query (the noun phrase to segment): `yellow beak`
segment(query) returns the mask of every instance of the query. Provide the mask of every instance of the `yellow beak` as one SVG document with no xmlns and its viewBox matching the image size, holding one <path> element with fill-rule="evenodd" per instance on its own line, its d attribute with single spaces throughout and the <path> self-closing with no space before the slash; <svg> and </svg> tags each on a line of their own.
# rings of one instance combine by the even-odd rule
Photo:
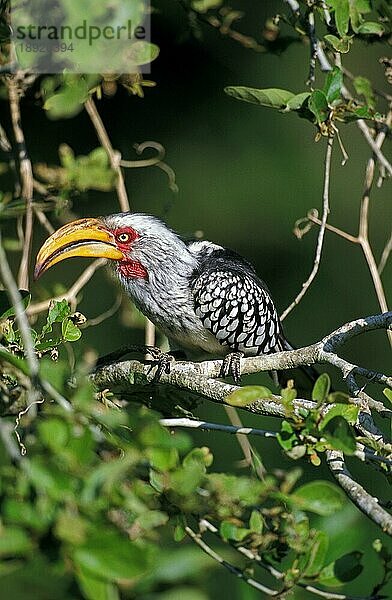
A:
<svg viewBox="0 0 392 600">
<path fill-rule="evenodd" d="M 112 233 L 107 230 L 103 223 L 99 219 L 91 218 L 85 218 L 68 223 L 52 234 L 45 242 L 38 253 L 34 274 L 34 279 L 36 279 L 52 266 L 57 263 L 72 257 L 83 257 L 106 258 L 114 260 L 119 260 L 123 258 L 123 254 L 116 245 L 115 239 Z"/>
</svg>

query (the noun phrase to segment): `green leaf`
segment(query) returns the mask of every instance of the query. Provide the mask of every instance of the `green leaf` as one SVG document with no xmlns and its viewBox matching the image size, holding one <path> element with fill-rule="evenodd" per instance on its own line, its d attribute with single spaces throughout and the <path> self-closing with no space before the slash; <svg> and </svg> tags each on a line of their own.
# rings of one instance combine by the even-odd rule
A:
<svg viewBox="0 0 392 600">
<path fill-rule="evenodd" d="M 285 111 L 296 111 L 301 109 L 306 101 L 309 97 L 310 96 L 310 92 L 303 92 L 301 93 L 296 95 L 291 98 L 290 99 L 287 103 Z"/>
<path fill-rule="evenodd" d="M 186 537 L 186 533 L 185 529 L 186 523 L 184 519 L 185 518 L 177 517 L 176 522 L 176 524 L 174 528 L 174 532 L 173 537 L 176 542 L 180 542 Z"/>
<path fill-rule="evenodd" d="M 294 492 L 290 497 L 301 510 L 310 511 L 322 516 L 330 516 L 343 507 L 344 499 L 344 494 L 334 485 L 326 481 L 314 481 L 303 485 Z"/>
<path fill-rule="evenodd" d="M 324 36 L 324 38 L 337 52 L 342 53 L 348 53 L 353 42 L 352 36 L 345 36 L 341 39 L 333 35 L 329 34 Z"/>
<path fill-rule="evenodd" d="M 16 527 L 1 527 L 0 532 L 0 557 L 2 558 L 6 557 L 10 558 L 18 556 L 22 556 L 31 552 L 33 548 L 33 545 L 31 540 L 27 534 L 22 528 Z"/>
<path fill-rule="evenodd" d="M 258 105 L 277 109 L 281 110 L 286 108 L 289 100 L 295 96 L 292 92 L 286 90 L 274 88 L 266 89 L 259 89 L 242 86 L 229 86 L 224 89 L 226 94 L 236 99 Z"/>
<path fill-rule="evenodd" d="M 257 510 L 253 510 L 250 517 L 249 522 L 249 529 L 253 532 L 259 534 L 261 534 L 263 530 L 264 525 L 264 521 L 262 516 L 261 513 Z"/>
<path fill-rule="evenodd" d="M 384 27 L 381 23 L 373 22 L 365 22 L 358 26 L 357 33 L 358 33 L 362 35 L 377 35 L 381 37 L 385 32 L 385 28 Z"/>
<path fill-rule="evenodd" d="M 364 14 L 371 12 L 372 9 L 370 0 L 353 0 L 354 5 L 356 9 L 359 13 Z"/>
<path fill-rule="evenodd" d="M 71 310 L 67 301 L 65 300 L 61 300 L 63 301 L 55 302 L 50 309 L 48 314 L 46 323 L 41 332 L 41 338 L 48 333 L 51 333 L 53 324 L 57 322 L 61 322 L 67 317 L 71 314 Z"/>
<path fill-rule="evenodd" d="M 337 391 L 329 394 L 327 399 L 328 403 L 343 404 L 347 404 L 350 402 L 350 398 L 348 394 L 347 394 L 343 392 Z"/>
<path fill-rule="evenodd" d="M 239 527 L 230 521 L 223 521 L 220 526 L 220 534 L 224 539 L 229 540 L 242 541 L 250 532 L 250 530 L 245 528 Z"/>
<path fill-rule="evenodd" d="M 73 322 L 70 318 L 66 318 L 62 323 L 62 336 L 65 341 L 72 342 L 77 341 L 82 335 L 80 330 Z"/>
<path fill-rule="evenodd" d="M 374 108 L 376 104 L 375 96 L 374 95 L 370 81 L 367 78 L 360 76 L 354 78 L 353 83 L 356 93 L 363 96 L 366 102 L 369 107 Z"/>
<path fill-rule="evenodd" d="M 392 403 L 392 390 L 388 388 L 385 388 L 383 391 L 384 396 Z"/>
<path fill-rule="evenodd" d="M 26 375 L 30 375 L 30 370 L 28 364 L 24 359 L 20 358 L 5 350 L 0 349 L 0 359 L 10 364 L 19 370 Z"/>
<path fill-rule="evenodd" d="M 10 304 L 9 297 L 6 291 L 0 289 L 0 320 L 8 318 L 15 315 L 15 308 Z M 19 291 L 21 297 L 22 305 L 25 310 L 29 305 L 31 300 L 31 295 L 29 291 L 25 290 L 19 290 Z"/>
<path fill-rule="evenodd" d="M 38 429 L 40 437 L 44 444 L 54 451 L 57 451 L 65 447 L 70 437 L 70 432 L 68 424 L 64 421 L 58 418 L 50 418 L 43 421 L 38 424 Z"/>
<path fill-rule="evenodd" d="M 350 7 L 349 0 L 333 0 L 333 2 L 329 1 L 328 3 L 334 8 L 335 12 L 335 19 L 336 27 L 340 35 L 343 36 L 348 32 L 349 20 L 350 13 L 349 11 Z"/>
<path fill-rule="evenodd" d="M 326 424 L 323 428 L 323 435 L 335 450 L 339 450 L 347 454 L 353 454 L 356 449 L 356 443 L 354 430 L 344 417 L 340 416 L 333 416 Z"/>
<path fill-rule="evenodd" d="M 117 586 L 113 583 L 104 581 L 100 578 L 94 577 L 88 570 L 84 569 L 79 566 L 76 573 L 76 577 L 84 597 L 88 600 L 120 600 L 119 592 Z"/>
<path fill-rule="evenodd" d="M 340 586 L 356 578 L 362 572 L 363 567 L 360 563 L 362 557 L 362 553 L 358 551 L 354 551 L 343 556 L 332 562 L 322 569 L 321 573 L 319 574 L 318 581 L 321 584 L 327 586 Z"/>
<path fill-rule="evenodd" d="M 44 102 L 44 109 L 48 112 L 48 116 L 52 119 L 67 118 L 72 118 L 81 111 L 86 100 L 87 100 L 89 91 L 87 82 L 82 76 L 76 75 L 67 75 L 64 79 L 60 88 L 52 93 L 52 95 Z"/>
<path fill-rule="evenodd" d="M 205 13 L 209 10 L 219 8 L 221 5 L 223 0 L 193 0 L 191 5 L 193 10 L 200 13 Z"/>
<path fill-rule="evenodd" d="M 149 510 L 151 511 L 146 511 L 137 517 L 134 523 L 139 527 L 144 530 L 150 530 L 161 526 L 166 524 L 169 518 L 167 514 L 161 511 L 155 510 Z"/>
<path fill-rule="evenodd" d="M 321 90 L 316 89 L 312 93 L 309 99 L 308 103 L 308 107 L 311 112 L 315 115 L 316 121 L 319 124 L 326 121 L 329 115 L 330 111 L 325 93 Z"/>
<path fill-rule="evenodd" d="M 359 411 L 359 407 L 353 404 L 338 404 L 330 409 L 323 418 L 318 428 L 322 431 L 331 420 L 337 416 L 343 417 L 347 422 L 353 425 L 356 423 L 358 417 Z"/>
<path fill-rule="evenodd" d="M 343 73 L 338 67 L 334 67 L 332 71 L 328 72 L 323 90 L 326 96 L 328 103 L 331 104 L 341 96 L 341 90 L 343 83 Z"/>
<path fill-rule="evenodd" d="M 263 386 L 245 386 L 228 395 L 224 402 L 232 406 L 239 407 L 243 407 L 248 405 L 258 400 L 271 398 L 273 395 L 271 391 L 267 388 Z"/>
<path fill-rule="evenodd" d="M 286 451 L 290 450 L 294 447 L 298 440 L 293 428 L 291 424 L 287 420 L 283 420 L 281 424 L 281 431 L 277 434 L 277 438 L 278 442 L 282 448 Z"/>
<path fill-rule="evenodd" d="M 304 577 L 313 578 L 317 576 L 323 568 L 328 549 L 329 541 L 328 535 L 323 531 L 317 531 L 315 537 L 315 538 L 309 551 L 307 554 L 307 562 L 306 567 L 303 573 Z"/>
<path fill-rule="evenodd" d="M 139 66 L 148 64 L 154 61 L 158 56 L 160 51 L 158 46 L 152 43 L 142 40 L 132 43 L 128 53 L 129 59 L 133 65 Z"/>
<path fill-rule="evenodd" d="M 325 401 L 329 393 L 331 383 L 329 375 L 326 373 L 324 373 L 319 376 L 314 385 L 312 392 L 312 399 L 320 405 Z"/>
<path fill-rule="evenodd" d="M 131 580 L 142 575 L 149 569 L 151 562 L 151 549 L 149 546 L 142 548 L 130 540 L 126 537 L 106 529 L 104 529 L 91 536 L 87 542 L 82 546 L 76 548 L 73 555 L 73 560 L 78 567 L 85 570 L 92 575 L 109 581 L 126 580 Z"/>
</svg>

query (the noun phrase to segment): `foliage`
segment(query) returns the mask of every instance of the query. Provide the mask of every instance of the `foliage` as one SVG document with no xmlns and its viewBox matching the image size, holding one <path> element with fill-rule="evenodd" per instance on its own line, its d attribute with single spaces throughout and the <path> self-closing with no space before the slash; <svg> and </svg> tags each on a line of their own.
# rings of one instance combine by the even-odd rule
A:
<svg viewBox="0 0 392 600">
<path fill-rule="evenodd" d="M 35 569 L 39 597 L 49 597 L 56 579 L 59 598 L 69 598 L 74 579 L 85 599 L 115 598 L 119 587 L 125 597 L 146 597 L 169 577 L 174 582 L 184 582 L 206 565 L 195 552 L 188 554 L 188 567 L 172 576 L 169 561 L 162 567 L 161 545 L 165 542 L 172 562 L 181 561 L 182 549 L 177 549 L 170 539 L 183 540 L 186 524 L 206 517 L 218 527 L 223 540 L 241 544 L 253 552 L 257 552 L 265 564 L 284 569 L 286 586 L 290 587 L 297 582 L 322 582 L 333 573 L 335 580 L 329 585 L 340 585 L 358 574 L 361 568 L 339 570 L 327 562 L 328 535 L 311 527 L 310 514 L 329 515 L 342 509 L 344 496 L 334 485 L 320 480 L 299 486 L 300 470 L 293 470 L 261 481 L 254 477 L 214 473 L 211 468 L 214 457 L 207 447 L 193 448 L 189 437 L 181 432 L 171 436 L 159 423 L 157 415 L 144 407 L 129 406 L 127 410 L 121 410 L 95 398 L 93 387 L 86 380 L 83 365 L 71 376 L 62 361 L 49 365 L 45 359 L 43 372 L 48 381 L 69 400 L 71 411 L 53 403 L 45 403 L 38 419 L 24 418 L 22 424 L 28 454 L 13 465 L 5 447 L 1 448 L 1 467 L 2 525 L 0 545 L 2 587 L 8 591 L 9 597 L 17 597 L 21 583 Z M 63 302 L 49 312 L 46 329 L 68 317 Z M 345 559 L 336 556 L 337 565 Z M 4 419 L 3 424 L 12 422 L 9 417 Z"/>
<path fill-rule="evenodd" d="M 201 577 L 219 563 L 248 583 L 267 579 L 283 593 L 311 585 L 346 592 L 363 571 L 366 578 L 372 567 L 362 564 L 363 548 L 340 552 L 334 546 L 334 533 L 328 533 L 328 519 L 343 514 L 349 503 L 339 487 L 326 478 L 321 466 L 327 453 L 338 452 L 345 458 L 372 457 L 382 475 L 390 475 L 391 445 L 376 436 L 359 435 L 360 406 L 347 393 L 331 390 L 330 377 L 324 372 L 313 386 L 311 408 L 297 408 L 297 391 L 291 381 L 277 394 L 260 384 L 241 387 L 226 397 L 227 406 L 246 409 L 256 401 L 279 402 L 286 413 L 274 432 L 269 432 L 281 450 L 281 468 L 266 471 L 258 452 L 250 445 L 251 465 L 245 476 L 214 469 L 214 457 L 208 446 L 197 446 L 188 434 L 169 432 L 158 420 L 169 412 L 197 418 L 199 398 L 174 390 L 140 389 L 136 376 L 125 394 L 94 390 L 89 374 L 95 363 L 95 352 L 83 351 L 81 336 L 87 319 L 76 310 L 78 292 L 70 299 L 51 302 L 44 318 L 36 318 L 40 305 L 28 290 L 20 290 L 22 305 L 31 321 L 30 335 L 40 371 L 35 375 L 27 358 L 22 328 L 6 291 L 0 291 L 0 496 L 2 511 L 0 526 L 0 587 L 11 600 L 25 597 L 26 588 L 32 589 L 32 598 L 115 600 L 121 598 L 206 600 Z M 298 81 L 298 92 L 282 89 L 231 85 L 224 88 L 227 96 L 247 103 L 297 115 L 316 129 L 316 141 L 337 136 L 364 119 L 374 131 L 390 131 L 384 113 L 390 100 L 365 75 L 351 76 L 342 63 L 361 43 L 385 45 L 391 33 L 389 2 L 362 0 L 305 1 L 281 4 L 281 12 L 266 21 L 260 41 L 236 29 L 242 13 L 221 0 L 189 0 L 181 3 L 192 33 L 201 39 L 205 25 L 259 53 L 281 53 L 298 41 L 310 46 L 309 76 L 306 86 Z M 120 158 L 92 119 L 101 145 L 80 156 L 64 142 L 58 149 L 59 164 L 46 164 L 45 152 L 32 164 L 33 197 L 24 198 L 21 154 L 15 159 L 12 145 L 0 128 L 0 146 L 5 156 L 0 172 L 15 178 L 15 186 L 0 192 L 0 220 L 10 220 L 12 225 L 32 210 L 45 222 L 45 212 L 62 223 L 79 210 L 78 199 L 88 191 L 109 192 L 119 189 Z M 1 91 L 11 104 L 10 81 L 16 84 L 18 102 L 29 93 L 50 122 L 67 119 L 71 127 L 92 99 L 111 98 L 120 87 L 130 96 L 144 97 L 144 89 L 156 86 L 154 81 L 145 80 L 138 67 L 157 59 L 160 50 L 154 43 L 134 46 L 130 71 L 121 75 L 64 73 L 38 78 L 27 69 L 2 76 Z M 392 574 L 391 554 L 384 537 L 373 541 L 373 552 L 383 572 L 369 594 L 379 599 Z M 1 65 L 6 74 L 9 67 L 9 24 L 4 2 L 0 25 Z M 23 252 L 26 238 L 4 240 L 8 250 Z M 172 183 L 174 176 L 158 150 L 158 158 L 145 161 L 163 168 Z M 285 459 L 312 469 L 301 481 L 302 471 Z M 384 389 L 384 398 L 392 403 L 391 389 Z M 71 18 L 80 19 L 82 3 Z M 113 10 L 120 11 L 123 3 L 113 2 Z M 208 554 L 187 543 L 190 538 Z M 51 295 L 48 290 L 39 290 L 44 299 Z M 83 359 L 74 360 L 74 347 Z M 15 148 L 26 150 L 18 138 Z M 316 71 L 318 59 L 324 72 Z"/>
</svg>

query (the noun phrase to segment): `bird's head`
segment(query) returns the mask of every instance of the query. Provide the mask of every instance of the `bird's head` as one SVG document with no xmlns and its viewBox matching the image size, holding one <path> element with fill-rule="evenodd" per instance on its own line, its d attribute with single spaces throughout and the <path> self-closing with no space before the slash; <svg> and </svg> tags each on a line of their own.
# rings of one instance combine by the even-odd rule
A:
<svg viewBox="0 0 392 600">
<path fill-rule="evenodd" d="M 38 253 L 34 275 L 36 279 L 52 266 L 68 258 L 75 257 L 82 257 L 105 258 L 113 262 L 119 277 L 126 279 L 142 279 L 147 280 L 154 269 L 165 265 L 170 268 L 170 264 L 186 247 L 179 237 L 163 223 L 152 216 L 134 213 L 121 213 L 100 218 L 86 218 L 68 223 L 52 234 L 45 242 Z"/>
</svg>

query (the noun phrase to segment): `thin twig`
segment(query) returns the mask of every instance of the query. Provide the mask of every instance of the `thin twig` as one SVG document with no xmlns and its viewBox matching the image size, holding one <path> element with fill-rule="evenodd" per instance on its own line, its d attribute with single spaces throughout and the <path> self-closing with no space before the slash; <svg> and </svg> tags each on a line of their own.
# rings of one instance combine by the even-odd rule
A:
<svg viewBox="0 0 392 600">
<path fill-rule="evenodd" d="M 47 310 L 52 302 L 58 302 L 62 300 L 66 300 L 72 303 L 74 309 L 76 308 L 77 302 L 77 296 L 82 289 L 90 280 L 98 268 L 99 268 L 106 264 L 106 259 L 101 259 L 96 260 L 88 266 L 74 283 L 64 294 L 36 303 L 32 303 L 27 309 L 28 316 L 32 316 Z"/>
<path fill-rule="evenodd" d="M 101 144 L 108 154 L 111 166 L 117 175 L 116 189 L 120 206 L 122 212 L 126 212 L 130 210 L 130 205 L 124 179 L 120 166 L 121 156 L 119 152 L 114 150 L 102 120 L 95 105 L 93 98 L 90 96 L 85 103 L 86 110 L 95 128 L 96 132 Z"/>
<path fill-rule="evenodd" d="M 371 134 L 369 128 L 363 120 L 358 120 L 357 125 L 363 134 L 366 140 L 376 157 L 379 163 L 383 166 L 390 176 L 392 176 L 392 166 L 388 160 L 385 157 L 381 151 L 381 145 L 385 138 L 386 134 L 385 132 L 380 132 L 375 141 Z M 381 138 L 382 140 L 381 144 L 377 141 Z"/>
<path fill-rule="evenodd" d="M 365 175 L 364 190 L 361 202 L 359 226 L 358 241 L 362 248 L 371 275 L 381 311 L 388 312 L 388 305 L 380 275 L 370 242 L 368 232 L 369 214 L 370 194 L 374 179 L 375 167 L 376 161 L 373 154 L 368 161 Z M 374 141 L 372 137 L 372 140 L 375 146 L 380 149 L 385 139 L 385 132 L 380 132 Z M 392 332 L 387 332 L 390 344 L 392 348 Z M 392 118 L 392 111 L 390 111 L 387 120 L 390 125 Z M 376 159 L 380 160 L 378 155 Z"/>
<path fill-rule="evenodd" d="M 239 416 L 237 409 L 231 406 L 225 406 L 224 408 L 230 422 L 233 427 L 237 428 L 236 438 L 244 456 L 244 461 L 241 462 L 241 464 L 245 463 L 246 466 L 251 466 L 253 462 L 253 456 L 255 456 L 255 452 L 250 442 L 246 436 L 242 434 L 241 429 L 245 429 Z M 260 479 L 263 479 L 266 473 L 264 466 L 257 461 L 256 472 Z"/>
<path fill-rule="evenodd" d="M 44 213 L 44 212 L 36 208 L 34 208 L 35 213 L 40 223 L 47 232 L 51 235 L 55 230 L 49 220 Z"/>
<path fill-rule="evenodd" d="M 359 243 L 358 237 L 350 234 L 336 227 L 326 223 L 326 230 L 330 231 L 352 243 Z M 320 219 L 315 215 L 313 211 L 309 211 L 306 218 L 311 222 L 320 226 L 322 223 Z"/>
<path fill-rule="evenodd" d="M 279 581 L 284 579 L 285 574 L 268 563 L 263 562 L 262 557 L 253 549 L 247 548 L 244 546 L 239 546 L 231 543 L 230 540 L 225 539 L 224 541 L 241 554 L 248 560 L 255 562 L 258 566 L 264 569 Z M 327 600 L 371 600 L 371 597 L 362 598 L 349 596 L 343 594 L 322 590 L 313 586 L 296 580 L 295 585 Z M 211 522 L 204 518 L 201 519 L 199 524 L 200 530 L 207 530 L 213 534 L 222 541 L 219 531 Z"/>
<path fill-rule="evenodd" d="M 245 572 L 228 562 L 220 555 L 215 551 L 202 539 L 201 535 L 192 530 L 189 526 L 185 526 L 185 530 L 188 536 L 208 555 L 228 570 L 232 574 L 248 583 L 252 587 L 271 597 L 278 596 L 280 592 L 267 587 L 252 578 Z"/>
<path fill-rule="evenodd" d="M 214 423 L 187 418 L 164 418 L 159 421 L 161 425 L 169 428 L 176 427 L 181 427 L 195 429 L 200 429 L 206 431 L 219 431 L 232 434 L 250 435 L 254 435 L 266 438 L 277 438 L 277 432 L 242 426 L 241 427 L 230 425 L 225 425 L 217 423 Z"/>
<path fill-rule="evenodd" d="M 278 433 L 274 431 L 241 426 L 241 427 L 201 421 L 196 419 L 186 418 L 181 418 L 163 418 L 159 421 L 161 425 L 170 428 L 181 427 L 189 429 L 199 429 L 205 431 L 218 431 L 226 433 L 245 436 L 249 436 L 253 435 L 266 438 L 270 438 L 277 439 Z M 361 446 L 362 449 L 359 449 L 352 455 L 362 461 L 373 462 L 384 464 L 390 467 L 392 466 L 392 459 L 377 455 L 373 452 Z"/>
<path fill-rule="evenodd" d="M 18 157 L 21 186 L 21 195 L 26 204 L 25 226 L 23 244 L 23 248 L 18 277 L 18 284 L 21 289 L 29 289 L 29 268 L 31 249 L 33 225 L 33 208 L 32 204 L 33 192 L 33 181 L 32 166 L 27 152 L 24 134 L 21 123 L 20 100 L 20 92 L 15 77 L 11 76 L 7 80 L 8 93 L 13 131 L 18 153 Z"/>
<path fill-rule="evenodd" d="M 286 309 L 281 316 L 281 320 L 284 320 L 293 309 L 301 300 L 306 293 L 318 272 L 319 268 L 327 220 L 329 212 L 329 186 L 331 166 L 331 162 L 333 143 L 333 137 L 328 137 L 325 163 L 323 199 L 323 209 L 321 223 L 317 243 L 313 267 L 309 277 L 303 285 L 301 290 L 294 300 Z"/>
<path fill-rule="evenodd" d="M 119 309 L 121 305 L 122 301 L 122 296 L 120 292 L 116 298 L 112 306 L 108 309 L 96 317 L 89 319 L 79 327 L 83 329 L 93 326 L 97 326 L 115 314 Z"/>
<path fill-rule="evenodd" d="M 388 260 L 389 256 L 392 251 L 392 230 L 389 238 L 383 250 L 381 258 L 378 267 L 378 271 L 379 275 L 381 275 L 385 267 Z"/>
</svg>

